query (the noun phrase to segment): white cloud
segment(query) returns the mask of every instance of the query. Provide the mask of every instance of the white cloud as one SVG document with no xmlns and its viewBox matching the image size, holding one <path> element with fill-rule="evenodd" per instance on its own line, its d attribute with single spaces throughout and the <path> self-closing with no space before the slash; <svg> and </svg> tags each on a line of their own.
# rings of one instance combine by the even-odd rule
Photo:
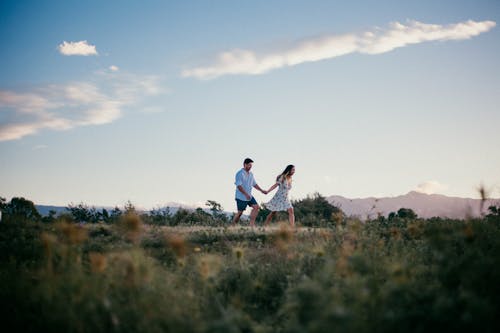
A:
<svg viewBox="0 0 500 333">
<path fill-rule="evenodd" d="M 4 91 L 0 90 L 0 108 L 15 108 L 21 113 L 27 114 L 36 113 L 44 109 L 54 107 L 54 104 L 44 97 L 37 94 L 31 93 L 26 93 L 20 94 L 8 91 Z"/>
<path fill-rule="evenodd" d="M 36 133 L 39 129 L 39 125 L 32 123 L 26 123 L 22 124 L 16 124 L 0 125 L 0 141 L 5 141 L 18 139 L 24 136 Z"/>
<path fill-rule="evenodd" d="M 67 56 L 77 55 L 86 56 L 93 55 L 97 55 L 96 46 L 88 44 L 86 40 L 82 41 L 74 42 L 67 42 L 65 41 L 61 44 L 58 47 L 60 53 Z"/>
<path fill-rule="evenodd" d="M 397 22 L 391 24 L 389 30 L 378 35 L 368 36 L 364 46 L 360 48 L 360 53 L 377 54 L 388 52 L 400 47 L 408 45 L 420 43 L 428 41 L 435 41 L 458 40 L 469 39 L 482 33 L 488 31 L 494 27 L 496 23 L 492 21 L 487 21 L 477 22 L 471 20 L 445 26 L 433 24 L 427 24 L 415 21 L 409 21 L 407 26 Z"/>
<path fill-rule="evenodd" d="M 431 180 L 432 181 L 426 181 L 422 183 L 419 184 L 415 190 L 416 191 L 422 193 L 429 194 L 433 194 L 444 190 L 447 189 L 447 186 L 439 183 L 439 182 Z"/>
<path fill-rule="evenodd" d="M 182 72 L 182 77 L 194 77 L 198 79 L 212 79 L 223 75 L 234 74 L 248 74 L 253 75 L 262 74 L 274 69 L 333 58 L 356 52 L 366 54 L 378 54 L 387 52 L 403 46 L 430 41 L 439 41 L 468 39 L 490 30 L 497 24 L 492 21 L 485 21 L 477 22 L 471 20 L 461 23 L 446 25 L 427 24 L 415 21 L 408 21 L 406 25 L 398 22 L 391 23 L 388 30 L 376 29 L 359 34 L 349 34 L 337 36 L 331 36 L 312 38 L 298 43 L 291 48 L 260 55 L 253 51 L 237 49 L 219 54 L 214 64 L 188 69 Z"/>
<path fill-rule="evenodd" d="M 158 78 L 151 76 L 144 77 L 130 74 L 122 75 L 100 73 L 94 80 L 86 82 L 75 82 L 64 85 L 50 85 L 28 92 L 0 91 L 0 111 L 6 120 L 0 127 L 0 141 L 16 140 L 36 133 L 43 129 L 60 130 L 67 130 L 77 127 L 83 126 L 108 124 L 118 119 L 122 116 L 124 108 L 136 104 L 146 96 L 158 94 L 163 91 L 160 87 Z"/>
<path fill-rule="evenodd" d="M 114 65 L 113 65 L 109 67 L 110 70 L 114 72 L 115 72 L 119 71 L 119 67 Z"/>
</svg>

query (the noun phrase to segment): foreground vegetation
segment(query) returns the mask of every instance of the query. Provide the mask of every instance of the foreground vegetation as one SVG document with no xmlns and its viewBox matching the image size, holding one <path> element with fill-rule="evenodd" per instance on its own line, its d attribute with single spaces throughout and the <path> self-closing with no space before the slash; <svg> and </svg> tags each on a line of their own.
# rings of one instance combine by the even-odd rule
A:
<svg viewBox="0 0 500 333">
<path fill-rule="evenodd" d="M 156 224 L 138 215 L 131 207 L 117 217 L 114 223 L 78 223 L 71 214 L 55 217 L 48 223 L 32 212 L 6 215 L 0 225 L 0 295 L 3 326 L 24 332 L 364 332 L 388 332 L 469 331 L 498 332 L 500 327 L 500 222 L 498 209 L 482 219 L 463 221 L 436 219 L 422 220 L 413 215 L 395 214 L 391 218 L 362 222 L 341 215 L 335 210 L 328 216 L 317 215 L 312 211 L 302 217 L 303 225 L 294 231 L 279 223 L 265 230 L 244 227 L 176 226 Z"/>
</svg>

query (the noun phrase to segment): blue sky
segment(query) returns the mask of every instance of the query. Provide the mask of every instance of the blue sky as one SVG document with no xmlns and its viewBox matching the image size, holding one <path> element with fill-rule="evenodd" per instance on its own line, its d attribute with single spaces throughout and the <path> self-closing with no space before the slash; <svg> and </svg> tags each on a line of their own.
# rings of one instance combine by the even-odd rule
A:
<svg viewBox="0 0 500 333">
<path fill-rule="evenodd" d="M 37 1 L 2 1 L 0 10 L 0 197 L 23 196 L 41 204 L 65 205 L 82 202 L 92 205 L 121 206 L 128 200 L 140 207 L 153 208 L 172 202 L 202 205 L 207 199 L 219 201 L 226 210 L 234 210 L 234 176 L 247 156 L 255 160 L 253 171 L 260 186 L 267 188 L 287 164 L 297 165 L 291 197 L 297 199 L 313 193 L 351 197 L 396 196 L 413 190 L 465 197 L 477 197 L 477 188 L 482 182 L 494 197 L 500 197 L 500 62 L 499 1 Z M 271 198 L 254 193 L 260 203 Z"/>
</svg>

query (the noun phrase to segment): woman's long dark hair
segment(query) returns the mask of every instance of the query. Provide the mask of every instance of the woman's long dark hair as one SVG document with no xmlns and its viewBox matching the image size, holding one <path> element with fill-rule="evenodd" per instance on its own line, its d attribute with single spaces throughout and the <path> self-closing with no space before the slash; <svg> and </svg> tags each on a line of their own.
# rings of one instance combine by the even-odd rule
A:
<svg viewBox="0 0 500 333">
<path fill-rule="evenodd" d="M 293 167 L 294 169 L 294 165 L 288 165 L 285 169 L 281 174 L 277 176 L 276 181 L 278 182 L 283 177 L 287 177 L 292 169 Z"/>
</svg>

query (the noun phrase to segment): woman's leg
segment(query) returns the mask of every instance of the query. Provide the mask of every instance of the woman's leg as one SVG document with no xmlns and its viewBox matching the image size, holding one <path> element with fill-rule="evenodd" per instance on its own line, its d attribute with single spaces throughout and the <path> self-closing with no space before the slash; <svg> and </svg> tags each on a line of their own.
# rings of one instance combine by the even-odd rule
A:
<svg viewBox="0 0 500 333">
<path fill-rule="evenodd" d="M 295 220 L 294 211 L 293 207 L 288 209 L 289 221 L 291 227 L 294 227 L 295 225 Z"/>
<path fill-rule="evenodd" d="M 265 226 L 268 226 L 274 216 L 276 212 L 272 211 L 271 211 L 267 217 L 265 221 Z"/>
</svg>

